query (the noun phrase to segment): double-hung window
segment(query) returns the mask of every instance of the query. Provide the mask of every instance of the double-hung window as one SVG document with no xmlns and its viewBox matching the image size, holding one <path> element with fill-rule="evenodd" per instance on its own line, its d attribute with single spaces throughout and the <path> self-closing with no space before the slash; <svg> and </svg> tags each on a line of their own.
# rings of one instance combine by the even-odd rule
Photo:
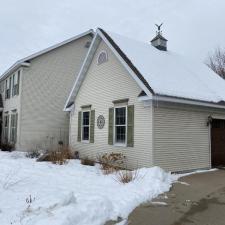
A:
<svg viewBox="0 0 225 225">
<path fill-rule="evenodd" d="M 82 140 L 85 141 L 89 141 L 90 133 L 90 111 L 83 111 L 82 114 Z"/>
<path fill-rule="evenodd" d="M 20 71 L 16 72 L 18 73 L 13 74 L 13 78 L 12 83 L 13 81 L 12 88 L 12 96 L 18 95 L 19 93 L 19 83 L 20 75 Z"/>
<path fill-rule="evenodd" d="M 4 142 L 8 143 L 6 142 L 8 142 L 9 128 L 9 116 L 7 113 L 4 117 L 4 132 L 3 130 L 4 136 Z"/>
<path fill-rule="evenodd" d="M 126 106 L 124 107 L 117 107 L 113 110 L 115 110 L 114 116 L 115 114 L 114 125 L 115 135 L 114 139 L 114 143 L 117 144 L 126 144 L 127 134 L 127 108 Z"/>
<path fill-rule="evenodd" d="M 10 79 L 6 79 L 5 83 L 6 81 L 5 86 L 6 86 L 5 89 L 5 99 L 9 99 L 10 97 L 10 82 L 11 80 Z"/>
<path fill-rule="evenodd" d="M 16 143 L 17 131 L 17 116 L 18 118 L 17 114 L 18 115 L 16 111 L 15 111 L 11 114 L 11 118 L 10 131 L 10 140 L 12 143 Z"/>
</svg>

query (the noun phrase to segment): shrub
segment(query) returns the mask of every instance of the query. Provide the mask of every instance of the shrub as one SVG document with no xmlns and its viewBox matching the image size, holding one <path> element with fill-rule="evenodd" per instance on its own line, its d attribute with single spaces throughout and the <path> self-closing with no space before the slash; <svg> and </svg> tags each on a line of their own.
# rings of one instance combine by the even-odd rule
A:
<svg viewBox="0 0 225 225">
<path fill-rule="evenodd" d="M 65 155 L 60 151 L 51 151 L 49 155 L 49 162 L 50 160 L 53 164 L 57 164 L 62 165 L 66 163 L 67 162 L 67 158 L 65 158 Z"/>
<path fill-rule="evenodd" d="M 111 152 L 113 153 L 105 153 L 97 156 L 97 162 L 101 165 L 101 169 L 102 169 L 104 174 L 108 174 L 113 173 L 113 172 L 118 170 L 124 166 L 125 160 L 125 156 L 121 153 L 115 153 Z"/>
<path fill-rule="evenodd" d="M 7 151 L 11 152 L 15 150 L 15 146 L 14 145 L 7 142 L 3 143 L 5 142 L 1 143 L 0 148 L 2 151 Z"/>
<path fill-rule="evenodd" d="M 40 152 L 37 150 L 34 150 L 27 152 L 26 155 L 27 158 L 38 158 L 40 156 Z"/>
<path fill-rule="evenodd" d="M 37 161 L 49 161 L 55 164 L 57 164 L 61 165 L 66 163 L 68 159 L 72 159 L 74 158 L 72 153 L 70 149 L 67 147 L 63 147 L 65 148 L 62 148 L 55 150 L 50 151 L 46 153 L 39 158 L 38 159 Z"/>
<path fill-rule="evenodd" d="M 76 150 L 74 153 L 74 159 L 80 159 L 79 154 L 78 150 L 77 152 Z"/>
<path fill-rule="evenodd" d="M 88 158 L 89 157 L 84 157 L 86 158 L 81 159 L 81 164 L 83 165 L 94 166 L 95 165 L 95 161 Z"/>
<path fill-rule="evenodd" d="M 133 171 L 125 170 L 121 170 L 116 173 L 116 177 L 115 179 L 119 182 L 123 184 L 126 184 L 137 179 L 139 177 L 138 170 Z"/>
</svg>

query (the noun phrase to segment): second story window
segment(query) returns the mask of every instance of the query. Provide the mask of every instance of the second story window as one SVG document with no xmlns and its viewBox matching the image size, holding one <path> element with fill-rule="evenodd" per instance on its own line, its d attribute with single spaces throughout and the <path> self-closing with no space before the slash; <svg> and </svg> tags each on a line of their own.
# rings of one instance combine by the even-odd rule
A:
<svg viewBox="0 0 225 225">
<path fill-rule="evenodd" d="M 13 96 L 18 95 L 19 95 L 19 85 L 20 75 L 20 71 L 17 72 L 17 73 L 13 75 L 13 81 L 12 90 L 12 94 Z"/>
<path fill-rule="evenodd" d="M 5 86 L 5 99 L 9 99 L 10 97 L 10 85 L 11 79 L 6 79 L 5 83 L 6 81 Z"/>
</svg>

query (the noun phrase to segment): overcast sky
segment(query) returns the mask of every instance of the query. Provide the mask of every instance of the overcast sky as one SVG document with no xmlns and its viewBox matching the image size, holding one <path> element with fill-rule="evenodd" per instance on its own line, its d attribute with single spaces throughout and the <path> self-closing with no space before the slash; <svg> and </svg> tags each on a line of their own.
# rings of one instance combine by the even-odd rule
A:
<svg viewBox="0 0 225 225">
<path fill-rule="evenodd" d="M 199 60 L 204 61 L 208 53 L 218 46 L 225 47 L 225 0 L 6 0 L 0 0 L 1 5 L 0 10 L 0 73 L 1 74 L 16 61 L 37 51 L 76 35 L 89 29 L 99 27 L 137 39 L 145 41 L 151 40 L 155 34 L 156 28 L 154 24 L 164 22 L 162 29 L 164 35 L 168 40 L 168 49 Z"/>
</svg>

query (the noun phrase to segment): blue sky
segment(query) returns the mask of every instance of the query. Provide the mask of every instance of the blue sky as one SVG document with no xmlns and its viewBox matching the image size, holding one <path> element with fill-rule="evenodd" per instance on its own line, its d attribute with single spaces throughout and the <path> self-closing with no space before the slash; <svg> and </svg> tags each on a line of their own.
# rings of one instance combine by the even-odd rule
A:
<svg viewBox="0 0 225 225">
<path fill-rule="evenodd" d="M 164 35 L 168 40 L 168 49 L 198 60 L 204 61 L 208 54 L 215 48 L 219 46 L 225 48 L 225 0 L 140 0 L 136 1 L 132 0 L 49 0 L 19 0 L 1 0 L 0 17 L 0 75 L 17 60 L 56 43 L 76 35 L 91 28 L 101 27 L 105 29 L 144 41 L 149 41 L 154 37 L 156 29 L 154 24 L 164 22 L 162 29 Z"/>
</svg>

